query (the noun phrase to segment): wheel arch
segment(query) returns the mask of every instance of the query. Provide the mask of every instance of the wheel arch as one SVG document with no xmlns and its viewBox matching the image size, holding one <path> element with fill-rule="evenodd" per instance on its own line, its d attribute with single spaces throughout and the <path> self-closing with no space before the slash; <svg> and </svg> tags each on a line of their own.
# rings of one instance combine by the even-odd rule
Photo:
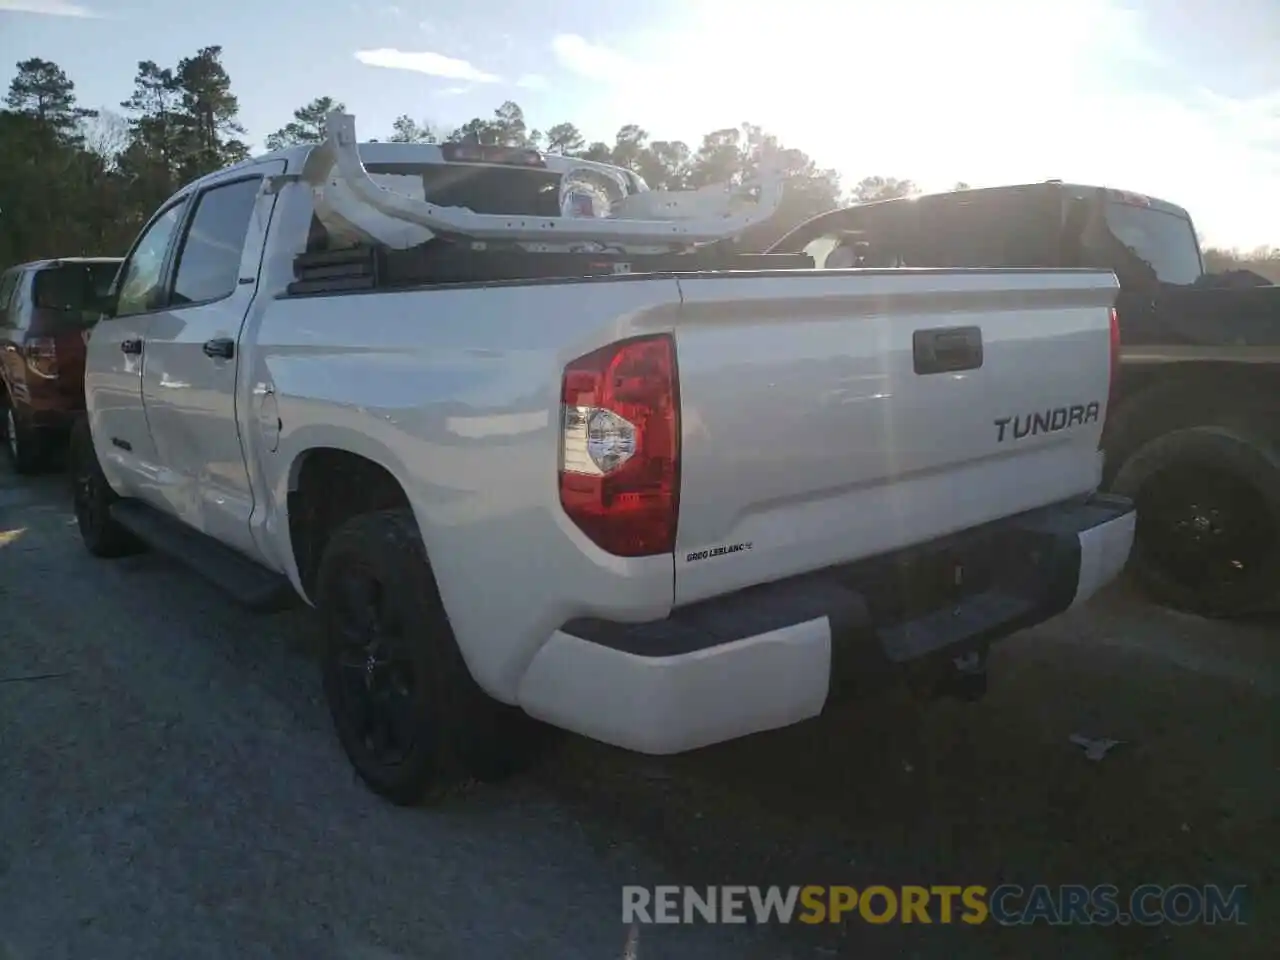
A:
<svg viewBox="0 0 1280 960">
<path fill-rule="evenodd" d="M 1143 445 L 1168 432 L 1198 426 L 1218 426 L 1249 429 L 1280 438 L 1280 364 L 1201 361 L 1144 365 L 1124 371 L 1120 398 L 1108 420 L 1103 442 L 1106 453 L 1105 484 L 1110 485 L 1127 459 Z"/>
<path fill-rule="evenodd" d="M 367 435 L 329 429 L 297 435 L 276 495 L 285 518 L 280 530 L 287 540 L 287 553 L 296 573 L 296 583 L 310 603 L 321 553 L 332 532 L 347 519 L 360 513 L 397 507 L 411 508 L 422 532 L 421 517 L 411 498 L 407 471 L 402 461 L 390 450 Z M 424 547 L 430 552 L 424 532 Z"/>
</svg>

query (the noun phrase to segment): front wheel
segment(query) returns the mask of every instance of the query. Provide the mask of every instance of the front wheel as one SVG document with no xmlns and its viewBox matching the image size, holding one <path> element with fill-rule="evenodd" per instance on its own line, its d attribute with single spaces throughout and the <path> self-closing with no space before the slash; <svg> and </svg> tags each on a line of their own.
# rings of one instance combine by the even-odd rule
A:
<svg viewBox="0 0 1280 960">
<path fill-rule="evenodd" d="M 72 482 L 72 498 L 78 527 L 83 542 L 90 553 L 103 558 L 119 557 L 141 551 L 144 547 L 136 538 L 111 518 L 110 507 L 118 498 L 107 482 L 96 455 L 87 419 L 79 418 L 72 428 L 69 446 L 69 463 Z"/>
<path fill-rule="evenodd" d="M 1235 617 L 1268 609 L 1280 602 L 1280 448 L 1267 439 L 1227 428 L 1206 426 L 1172 431 L 1143 445 L 1122 463 L 1111 486 L 1114 492 L 1133 498 L 1137 508 L 1137 530 L 1130 567 L 1144 588 L 1155 600 L 1184 611 L 1211 617 Z"/>
<path fill-rule="evenodd" d="M 535 722 L 518 710 L 489 698 L 474 681 L 458 647 L 442 605 L 413 514 L 409 509 L 392 509 L 359 515 L 343 523 L 326 544 L 317 577 L 315 599 L 322 634 L 320 646 L 324 691 L 337 736 L 356 772 L 373 791 L 396 804 L 407 805 L 438 798 L 467 777 L 484 779 L 512 772 L 530 753 Z"/>
</svg>

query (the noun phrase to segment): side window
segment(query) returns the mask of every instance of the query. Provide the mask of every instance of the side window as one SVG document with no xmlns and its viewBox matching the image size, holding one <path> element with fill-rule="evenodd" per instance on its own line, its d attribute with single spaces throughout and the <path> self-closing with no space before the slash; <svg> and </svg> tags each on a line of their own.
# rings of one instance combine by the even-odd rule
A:
<svg viewBox="0 0 1280 960">
<path fill-rule="evenodd" d="M 244 243 L 261 184 L 261 177 L 214 187 L 200 196 L 178 259 L 170 303 L 171 307 L 210 302 L 231 295 L 237 284 Z"/>
<path fill-rule="evenodd" d="M 155 297 L 160 287 L 167 250 L 179 224 L 186 205 L 185 200 L 173 205 L 152 222 L 121 269 L 118 278 L 119 293 L 115 316 L 122 317 L 145 312 L 155 307 Z"/>
</svg>

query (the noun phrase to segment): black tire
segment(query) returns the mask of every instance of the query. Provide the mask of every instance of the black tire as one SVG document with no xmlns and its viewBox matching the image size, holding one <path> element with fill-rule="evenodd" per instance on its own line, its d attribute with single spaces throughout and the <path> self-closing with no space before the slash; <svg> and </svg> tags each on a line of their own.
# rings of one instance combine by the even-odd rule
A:
<svg viewBox="0 0 1280 960">
<path fill-rule="evenodd" d="M 5 449 L 14 471 L 22 476 L 37 473 L 45 465 L 47 448 L 46 438 L 39 432 L 29 427 L 20 413 L 7 396 L 0 394 L 0 435 L 3 435 Z"/>
<path fill-rule="evenodd" d="M 469 778 L 491 780 L 512 773 L 531 757 L 539 724 L 517 709 L 493 700 L 476 684 L 460 652 L 438 594 L 414 515 L 407 509 L 391 509 L 355 516 L 335 530 L 324 550 L 315 586 L 315 602 L 322 634 L 319 645 L 324 691 L 338 739 L 359 776 L 374 792 L 397 805 L 412 805 L 440 798 Z"/>
<path fill-rule="evenodd" d="M 1254 433 L 1224 427 L 1202 426 L 1168 432 L 1138 447 L 1119 467 L 1110 489 L 1134 500 L 1137 507 L 1137 534 L 1129 569 L 1149 595 L 1165 605 L 1206 617 L 1230 618 L 1268 610 L 1280 602 L 1280 449 L 1274 441 Z"/>
<path fill-rule="evenodd" d="M 68 455 L 72 488 L 72 497 L 77 523 L 84 545 L 92 555 L 103 558 L 119 557 L 141 552 L 146 547 L 130 533 L 111 518 L 109 508 L 118 498 L 106 481 L 94 449 L 87 419 L 82 417 L 76 421 L 71 430 Z"/>
</svg>

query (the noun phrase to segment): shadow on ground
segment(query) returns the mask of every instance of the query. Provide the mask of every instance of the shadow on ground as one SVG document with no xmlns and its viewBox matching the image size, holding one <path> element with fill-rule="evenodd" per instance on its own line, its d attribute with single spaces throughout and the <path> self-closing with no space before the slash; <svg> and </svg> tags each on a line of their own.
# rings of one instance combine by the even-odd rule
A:
<svg viewBox="0 0 1280 960">
<path fill-rule="evenodd" d="M 540 774 L 546 786 L 596 824 L 596 842 L 607 845 L 618 834 L 641 837 L 666 864 L 673 884 L 956 884 L 1115 883 L 1122 891 L 1144 883 L 1249 884 L 1254 922 L 1248 927 L 975 928 L 959 926 L 868 926 L 855 919 L 834 927 L 789 927 L 785 935 L 841 955 L 982 957 L 1272 957 L 1277 831 L 1276 657 L 1280 628 L 1274 620 L 1228 627 L 1150 608 L 1119 588 L 1081 611 L 1011 640 L 993 659 L 992 691 L 981 704 L 937 703 L 922 709 L 900 695 L 844 709 L 808 724 L 675 758 L 648 761 L 579 740 L 567 741 Z M 1097 763 L 1068 741 L 1073 733 L 1125 741 Z"/>
<path fill-rule="evenodd" d="M 461 817 L 486 834 L 501 812 L 547 795 L 612 859 L 638 851 L 658 861 L 668 882 L 694 884 L 884 884 L 1113 883 L 1123 889 L 1143 883 L 1249 884 L 1254 922 L 1248 927 L 1052 928 L 868 926 L 855 919 L 833 927 L 788 927 L 778 935 L 797 952 L 860 957 L 1215 958 L 1273 957 L 1280 788 L 1275 745 L 1280 625 L 1275 619 L 1228 626 L 1151 608 L 1120 587 L 1074 613 L 1007 641 L 993 656 L 991 693 L 981 704 L 937 703 L 923 709 L 898 695 L 841 709 L 815 722 L 663 761 L 635 756 L 566 737 L 528 777 L 410 819 L 372 814 L 389 832 L 406 829 L 405 846 L 431 845 L 440 820 Z M 186 687 L 148 687 L 138 711 L 193 710 L 189 702 L 168 702 L 220 677 L 205 711 L 286 709 L 291 758 L 310 772 L 344 767 L 334 752 L 314 673 L 301 655 L 309 621 L 302 610 L 263 620 L 246 618 L 193 577 L 176 577 L 167 559 L 149 554 L 102 567 L 70 550 L 70 520 L 63 503 L 65 478 L 55 475 L 0 488 L 0 505 L 33 529 L 5 549 L 15 575 L 0 590 L 16 607 L 53 625 L 87 615 L 59 604 L 64 592 L 107 612 L 131 591 L 160 591 L 165 602 L 145 607 L 147 632 L 132 647 L 158 678 L 186 678 Z M 70 656 L 86 677 L 123 652 L 68 625 L 70 642 L 30 650 L 29 671 L 67 669 L 56 658 Z M 1097 763 L 1068 738 L 1076 733 L 1125 741 Z M 58 589 L 58 577 L 86 578 L 72 590 Z M 168 623 L 182 643 L 157 635 Z"/>
</svg>

